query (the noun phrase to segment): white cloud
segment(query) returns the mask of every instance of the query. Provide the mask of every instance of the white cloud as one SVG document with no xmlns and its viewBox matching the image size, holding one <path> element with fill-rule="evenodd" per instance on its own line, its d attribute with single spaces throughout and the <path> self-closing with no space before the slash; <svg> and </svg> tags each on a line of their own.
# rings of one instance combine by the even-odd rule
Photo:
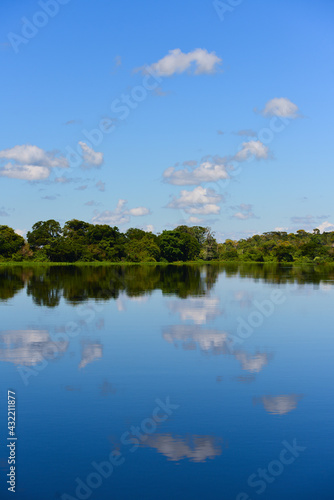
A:
<svg viewBox="0 0 334 500">
<path fill-rule="evenodd" d="M 202 163 L 198 167 L 193 169 L 185 168 L 177 171 L 174 167 L 170 167 L 165 170 L 163 174 L 165 182 L 175 185 L 197 185 L 206 182 L 216 182 L 220 180 L 229 178 L 229 174 L 227 172 L 225 164 L 212 163 L 212 162 L 207 161 Z"/>
<path fill-rule="evenodd" d="M 60 156 L 56 156 L 57 153 L 51 152 L 47 152 L 40 148 L 36 146 L 27 144 L 27 145 L 16 146 L 10 149 L 7 149 L 0 151 L 0 158 L 4 158 L 8 160 L 12 160 L 20 164 L 26 165 L 35 165 L 49 167 L 61 167 L 65 168 L 68 167 L 68 163 L 65 157 Z"/>
<path fill-rule="evenodd" d="M 262 110 L 262 114 L 266 116 L 276 116 L 290 118 L 297 118 L 298 114 L 298 107 L 287 98 L 274 98 L 267 102 L 263 111 Z"/>
<path fill-rule="evenodd" d="M 221 64 L 222 60 L 213 52 L 209 53 L 206 49 L 201 49 L 199 48 L 187 53 L 183 53 L 178 47 L 177 49 L 170 50 L 168 54 L 157 62 L 152 64 L 148 69 L 160 76 L 168 77 L 178 73 L 182 73 L 194 66 L 194 74 L 209 74 L 217 72 L 217 65 Z M 145 67 L 139 69 L 145 71 Z"/>
<path fill-rule="evenodd" d="M 48 178 L 51 172 L 50 168 L 46 167 L 39 166 L 33 165 L 19 165 L 8 163 L 0 171 L 0 175 L 5 177 L 33 181 L 40 180 L 44 180 Z"/>
<path fill-rule="evenodd" d="M 247 160 L 253 156 L 258 160 L 263 159 L 267 159 L 269 155 L 269 148 L 262 143 L 261 141 L 257 140 L 253 140 L 242 143 L 242 149 L 234 156 L 234 160 L 241 162 Z"/>
<path fill-rule="evenodd" d="M 154 233 L 154 229 L 155 229 L 153 225 L 151 224 L 149 224 L 145 226 L 144 225 L 143 230 L 147 232 L 151 232 Z"/>
<path fill-rule="evenodd" d="M 234 209 L 238 209 L 239 211 L 233 214 L 232 217 L 241 220 L 245 220 L 256 217 L 253 212 L 252 209 L 252 205 L 250 204 L 240 204 L 239 206 L 235 207 L 230 207 Z"/>
<path fill-rule="evenodd" d="M 219 195 L 212 189 L 205 188 L 198 186 L 191 191 L 181 190 L 180 197 L 175 199 L 166 206 L 169 208 L 183 209 L 188 214 L 197 215 L 220 214 L 220 208 L 217 204 L 223 199 L 221 195 Z"/>
<path fill-rule="evenodd" d="M 103 163 L 104 156 L 102 152 L 96 152 L 84 142 L 80 141 L 79 140 L 79 144 L 83 152 L 83 157 L 84 163 L 81 168 L 85 168 L 98 167 Z"/>
<path fill-rule="evenodd" d="M 25 237 L 25 236 L 27 232 L 27 230 L 25 229 L 23 230 L 19 229 L 15 229 L 15 233 L 23 237 Z"/>
<path fill-rule="evenodd" d="M 128 210 L 128 214 L 134 216 L 142 216 L 147 215 L 151 212 L 150 211 L 148 208 L 144 207 L 138 207 Z"/>
<path fill-rule="evenodd" d="M 43 180 L 47 179 L 50 175 L 52 168 L 68 168 L 68 160 L 56 152 L 47 152 L 36 146 L 27 144 L 14 146 L 13 148 L 0 151 L 0 163 L 2 159 L 11 160 L 0 168 L 0 175 L 6 177 L 30 181 Z"/>
<path fill-rule="evenodd" d="M 150 210 L 145 207 L 137 207 L 130 209 L 126 209 L 127 200 L 119 199 L 115 210 L 112 211 L 106 210 L 100 213 L 98 213 L 92 218 L 93 223 L 100 224 L 118 225 L 122 225 L 130 221 L 131 215 L 136 217 L 150 214 Z"/>
<path fill-rule="evenodd" d="M 329 221 L 325 221 L 317 227 L 320 231 L 322 233 L 326 231 L 334 231 L 334 224 L 330 223 Z"/>
</svg>

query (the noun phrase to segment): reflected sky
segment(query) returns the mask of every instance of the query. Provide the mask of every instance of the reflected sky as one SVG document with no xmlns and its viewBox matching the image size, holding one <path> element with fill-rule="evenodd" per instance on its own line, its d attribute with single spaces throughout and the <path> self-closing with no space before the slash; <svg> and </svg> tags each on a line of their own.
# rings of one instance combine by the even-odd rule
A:
<svg viewBox="0 0 334 500">
<path fill-rule="evenodd" d="M 15 497 L 19 500 L 58 498 L 65 492 L 74 497 L 77 476 L 83 480 L 93 471 L 92 464 L 106 461 L 111 449 L 121 449 L 126 461 L 89 497 L 93 500 L 135 500 L 139 490 L 144 500 L 181 498 L 234 499 L 244 490 L 252 500 L 257 494 L 247 483 L 250 475 L 279 457 L 284 439 L 307 447 L 306 452 L 269 485 L 265 494 L 270 500 L 305 498 L 330 499 L 332 481 L 327 464 L 333 463 L 332 430 L 334 404 L 330 396 L 329 382 L 334 376 L 333 302 L 334 296 L 334 271 L 317 268 L 284 268 L 260 266 L 100 266 L 0 269 L 0 302 L 2 323 L 0 334 L 0 389 L 4 395 L 9 388 L 17 391 L 19 407 L 20 456 L 19 460 L 20 490 Z M 135 435 L 152 419 L 157 399 L 164 402 L 168 399 L 178 407 L 160 421 L 132 453 L 131 446 L 121 446 L 123 433 Z M 274 292 L 281 292 L 284 300 L 269 309 L 270 313 L 259 318 L 259 304 L 266 304 Z M 5 398 L 0 399 L 0 415 L 6 415 Z M 249 326 L 244 337 L 239 335 L 241 323 Z M 6 456 L 0 446 L 0 464 L 6 465 Z M 36 484 L 36 469 L 44 480 Z"/>
<path fill-rule="evenodd" d="M 53 341 L 47 330 L 8 330 L 0 332 L 0 361 L 12 362 L 16 365 L 33 366 L 40 363 L 45 359 L 51 359 L 64 354 L 68 347 L 69 341 Z"/>
<path fill-rule="evenodd" d="M 153 436 L 148 438 L 144 446 L 156 449 L 160 453 L 166 457 L 171 461 L 179 461 L 184 459 L 188 459 L 193 462 L 204 462 L 208 459 L 213 459 L 217 456 L 221 455 L 222 451 L 221 447 L 217 445 L 217 439 L 212 436 L 189 436 L 186 438 L 177 437 L 170 434 L 156 434 Z"/>
</svg>

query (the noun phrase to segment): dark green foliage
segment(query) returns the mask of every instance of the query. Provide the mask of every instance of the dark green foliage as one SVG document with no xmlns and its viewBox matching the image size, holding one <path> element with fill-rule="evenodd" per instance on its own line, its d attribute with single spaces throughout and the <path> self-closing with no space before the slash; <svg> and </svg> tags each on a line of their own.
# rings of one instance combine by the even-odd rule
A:
<svg viewBox="0 0 334 500">
<path fill-rule="evenodd" d="M 209 227 L 180 225 L 173 230 L 165 230 L 159 235 L 136 228 L 130 228 L 123 234 L 118 227 L 105 224 L 96 225 L 75 219 L 66 222 L 62 229 L 58 221 L 51 219 L 37 222 L 27 234 L 27 242 L 11 228 L 7 226 L 0 226 L 0 262 L 11 261 L 17 262 L 26 261 L 64 263 L 87 262 L 131 262 L 135 263 L 150 262 L 170 263 L 175 262 L 220 260 L 261 263 L 270 262 L 285 263 L 300 262 L 320 264 L 334 261 L 334 232 L 322 233 L 316 228 L 312 234 L 300 229 L 294 234 L 281 231 L 274 231 L 235 241 L 229 239 L 219 245 Z"/>
<path fill-rule="evenodd" d="M 24 239 L 21 235 L 16 234 L 14 230 L 8 226 L 2 225 L 0 228 L 0 255 L 6 258 L 10 258 L 14 254 L 18 252 L 24 247 L 25 243 Z"/>
<path fill-rule="evenodd" d="M 52 219 L 47 221 L 40 221 L 34 224 L 32 228 L 32 231 L 27 233 L 27 240 L 30 246 L 33 250 L 50 244 L 54 241 L 61 236 L 61 228 L 60 223 Z"/>
</svg>

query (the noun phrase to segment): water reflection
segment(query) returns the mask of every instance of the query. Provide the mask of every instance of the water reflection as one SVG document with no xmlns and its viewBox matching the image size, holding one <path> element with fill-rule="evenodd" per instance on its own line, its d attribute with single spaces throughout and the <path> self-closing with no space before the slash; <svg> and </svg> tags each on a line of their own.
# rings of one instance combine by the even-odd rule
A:
<svg viewBox="0 0 334 500">
<path fill-rule="evenodd" d="M 184 459 L 188 459 L 192 462 L 204 462 L 208 459 L 213 459 L 222 453 L 221 447 L 217 445 L 217 439 L 212 436 L 206 435 L 193 435 L 186 439 L 179 437 L 175 437 L 171 434 L 156 434 L 153 436 L 148 438 L 144 445 L 146 447 L 154 448 L 160 453 L 167 457 L 168 460 L 173 461 L 179 461 Z"/>
<path fill-rule="evenodd" d="M 259 398 L 254 398 L 254 404 L 262 403 L 264 407 L 267 412 L 273 414 L 282 415 L 290 412 L 291 411 L 296 409 L 298 402 L 302 399 L 303 395 L 291 394 L 290 395 L 266 396 Z"/>
<path fill-rule="evenodd" d="M 103 354 L 103 348 L 102 344 L 98 342 L 94 342 L 87 340 L 86 340 L 82 342 L 81 360 L 79 365 L 79 369 L 83 368 L 94 361 L 101 359 Z"/>
<path fill-rule="evenodd" d="M 218 316 L 223 313 L 222 312 L 219 306 L 219 302 L 220 302 L 218 297 L 206 297 L 202 298 L 190 298 L 183 301 L 178 300 L 174 301 L 168 303 L 168 307 L 172 313 L 179 314 L 181 321 L 191 320 L 196 324 L 200 325 L 204 324 Z"/>
<path fill-rule="evenodd" d="M 261 371 L 263 367 L 267 365 L 269 361 L 273 357 L 272 353 L 262 353 L 258 352 L 254 355 L 250 355 L 243 351 L 234 351 L 233 355 L 241 364 L 242 369 L 248 371 L 252 373 L 257 373 Z"/>
<path fill-rule="evenodd" d="M 331 287 L 334 280 L 334 268 L 330 266 L 314 266 L 284 267 L 279 265 L 247 264 L 212 264 L 208 265 L 183 265 L 177 266 L 139 265 L 127 266 L 117 265 L 105 266 L 101 265 L 87 266 L 44 266 L 29 267 L 20 265 L 12 267 L 0 266 L 0 300 L 8 300 L 25 287 L 28 295 L 32 297 L 35 304 L 40 306 L 55 307 L 59 305 L 62 298 L 73 304 L 91 299 L 106 300 L 118 299 L 121 291 L 130 297 L 139 297 L 158 289 L 164 294 L 172 294 L 181 298 L 194 297 L 204 297 L 214 286 L 220 274 L 228 277 L 249 278 L 275 284 L 290 283 L 297 283 L 301 285 L 309 283 L 318 284 L 326 288 Z M 200 324 L 220 313 L 214 298 L 205 302 L 189 303 L 182 309 L 174 309 L 183 317 L 189 317 Z M 241 305 L 248 306 L 250 297 L 243 296 L 237 291 L 235 298 Z M 199 309 L 195 317 L 194 309 Z"/>
<path fill-rule="evenodd" d="M 176 347 L 180 344 L 184 350 L 196 350 L 197 346 L 204 354 L 227 355 L 232 355 L 238 360 L 243 370 L 253 373 L 258 373 L 264 368 L 273 357 L 272 353 L 261 352 L 257 351 L 254 355 L 252 355 L 243 350 L 233 348 L 233 341 L 231 337 L 227 332 L 218 330 L 205 328 L 195 325 L 173 325 L 164 329 L 162 334 L 165 341 L 172 344 Z"/>
<path fill-rule="evenodd" d="M 64 354 L 68 347 L 69 341 L 53 341 L 50 336 L 48 330 L 42 330 L 32 329 L 30 330 L 11 330 L 3 331 L 0 335 L 0 361 L 5 361 L 13 363 L 17 365 L 33 366 L 41 362 L 46 359 L 52 359 L 60 356 Z"/>
</svg>

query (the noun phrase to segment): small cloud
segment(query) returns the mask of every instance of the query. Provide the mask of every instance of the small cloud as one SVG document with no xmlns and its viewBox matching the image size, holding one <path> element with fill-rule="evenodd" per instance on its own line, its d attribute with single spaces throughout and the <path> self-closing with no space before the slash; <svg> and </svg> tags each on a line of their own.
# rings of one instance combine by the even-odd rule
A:
<svg viewBox="0 0 334 500">
<path fill-rule="evenodd" d="M 264 109 L 261 113 L 265 116 L 274 116 L 290 118 L 298 118 L 298 109 L 297 105 L 292 102 L 287 98 L 280 97 L 282 98 L 275 98 L 267 102 Z"/>
<path fill-rule="evenodd" d="M 95 223 L 99 224 L 120 225 L 130 222 L 131 217 L 135 217 L 147 215 L 151 212 L 147 207 L 138 207 L 130 209 L 126 209 L 127 200 L 119 199 L 115 210 L 112 211 L 106 210 L 100 213 L 96 213 L 92 220 Z"/>
<path fill-rule="evenodd" d="M 219 135 L 224 135 L 224 132 L 220 130 L 218 130 L 217 133 Z"/>
<path fill-rule="evenodd" d="M 106 184 L 100 180 L 94 185 L 98 188 L 99 191 L 104 192 L 105 190 L 105 188 Z"/>
<path fill-rule="evenodd" d="M 68 162 L 65 157 L 61 156 L 58 152 L 48 152 L 36 146 L 27 144 L 25 145 L 17 145 L 12 148 L 3 150 L 0 151 L 0 166 L 3 160 L 10 160 L 0 168 L 0 175 L 6 177 L 31 181 L 45 180 L 49 177 L 53 168 L 68 168 Z"/>
<path fill-rule="evenodd" d="M 253 157 L 258 160 L 265 159 L 269 158 L 269 148 L 260 141 L 250 140 L 252 141 L 244 142 L 243 141 L 241 150 L 235 155 L 233 159 L 239 162 L 245 161 Z"/>
<path fill-rule="evenodd" d="M 120 57 L 119 55 L 115 57 L 114 62 L 115 60 L 115 65 L 116 67 L 120 67 L 122 64 L 122 60 L 121 55 Z"/>
<path fill-rule="evenodd" d="M 57 199 L 57 197 L 60 195 L 48 195 L 41 198 L 42 199 L 43 199 L 51 201 Z"/>
<path fill-rule="evenodd" d="M 307 229 L 313 229 L 319 226 L 320 223 L 329 217 L 329 215 L 321 215 L 319 216 L 308 215 L 304 216 L 294 216 L 290 218 L 291 222 L 299 228 L 303 226 Z"/>
<path fill-rule="evenodd" d="M 330 223 L 329 221 L 325 221 L 317 227 L 319 229 L 321 233 L 326 232 L 326 230 L 332 232 L 330 231 L 334 231 L 334 224 Z"/>
<path fill-rule="evenodd" d="M 196 166 L 198 162 L 195 160 L 187 160 L 189 161 L 185 161 L 181 164 L 184 166 L 187 166 L 192 167 Z"/>
<path fill-rule="evenodd" d="M 128 210 L 128 214 L 134 216 L 142 216 L 150 214 L 150 210 L 148 208 L 144 207 L 139 207 L 135 208 Z"/>
<path fill-rule="evenodd" d="M 156 87 L 153 91 L 154 95 L 155 95 L 159 97 L 164 97 L 171 94 L 171 91 L 165 91 L 160 87 Z"/>
<path fill-rule="evenodd" d="M 252 218 L 257 218 L 254 214 L 252 210 L 252 205 L 250 204 L 241 204 L 239 205 L 231 208 L 239 211 L 232 215 L 232 218 L 235 218 L 241 220 L 246 220 Z"/>
<path fill-rule="evenodd" d="M 217 182 L 220 180 L 229 178 L 229 175 L 227 171 L 227 165 L 223 162 L 215 162 L 205 161 L 196 168 L 187 168 L 176 170 L 175 167 L 169 167 L 163 172 L 164 181 L 170 184 L 177 185 L 196 185 L 207 182 Z"/>
<path fill-rule="evenodd" d="M 92 200 L 87 202 L 83 205 L 90 206 L 96 206 L 101 205 L 101 203 L 97 203 L 96 201 Z"/>
<path fill-rule="evenodd" d="M 6 217 L 10 215 L 5 207 L 2 206 L 0 209 L 0 216 L 2 217 Z"/>
<path fill-rule="evenodd" d="M 65 121 L 65 125 L 69 125 L 80 124 L 83 122 L 80 120 L 72 119 L 74 120 L 70 120 L 66 122 Z"/>
<path fill-rule="evenodd" d="M 149 224 L 145 226 L 144 225 L 143 230 L 147 232 L 151 232 L 154 233 L 154 229 L 155 229 L 153 225 L 151 224 Z"/>
<path fill-rule="evenodd" d="M 26 235 L 27 231 L 26 229 L 20 230 L 22 229 L 15 229 L 15 233 L 23 237 L 27 236 Z"/>
<path fill-rule="evenodd" d="M 204 188 L 198 185 L 193 191 L 181 190 L 179 198 L 175 198 L 167 206 L 168 208 L 181 209 L 187 213 L 193 215 L 197 215 L 220 214 L 220 208 L 217 203 L 223 200 L 222 196 L 218 194 L 212 189 Z"/>
<path fill-rule="evenodd" d="M 86 185 L 82 185 L 74 189 L 77 190 L 82 191 L 86 190 L 88 186 Z"/>
<path fill-rule="evenodd" d="M 82 164 L 81 168 L 85 169 L 97 167 L 101 166 L 103 162 L 104 157 L 103 153 L 99 152 L 96 152 L 84 142 L 79 140 L 79 144 L 82 150 L 84 163 Z"/>
<path fill-rule="evenodd" d="M 175 74 L 185 73 L 185 71 L 193 69 L 193 74 L 197 75 L 202 74 L 211 74 L 217 72 L 217 66 L 222 63 L 222 59 L 217 56 L 214 51 L 210 53 L 205 49 L 196 49 L 192 52 L 184 53 L 178 48 L 170 51 L 167 55 L 155 63 L 152 64 L 148 67 L 137 68 L 144 72 L 148 70 L 153 72 L 159 76 L 169 77 Z"/>
<path fill-rule="evenodd" d="M 245 129 L 235 132 L 232 133 L 235 135 L 242 136 L 253 137 L 257 137 L 257 133 L 251 129 Z"/>
</svg>

